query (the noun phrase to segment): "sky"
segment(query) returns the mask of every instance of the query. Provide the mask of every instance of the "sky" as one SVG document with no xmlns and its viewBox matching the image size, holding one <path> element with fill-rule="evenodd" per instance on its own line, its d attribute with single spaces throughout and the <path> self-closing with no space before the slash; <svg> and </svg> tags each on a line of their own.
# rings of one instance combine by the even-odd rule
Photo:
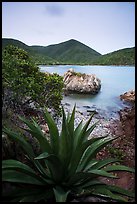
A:
<svg viewBox="0 0 137 204">
<path fill-rule="evenodd" d="M 38 45 L 47 46 L 53 44 L 57 44 L 72 39 L 78 40 L 88 46 L 100 53 L 105 54 L 121 49 L 135 46 L 135 2 L 2 2 L 2 38 L 10 38 L 19 40 L 28 45 Z"/>
</svg>

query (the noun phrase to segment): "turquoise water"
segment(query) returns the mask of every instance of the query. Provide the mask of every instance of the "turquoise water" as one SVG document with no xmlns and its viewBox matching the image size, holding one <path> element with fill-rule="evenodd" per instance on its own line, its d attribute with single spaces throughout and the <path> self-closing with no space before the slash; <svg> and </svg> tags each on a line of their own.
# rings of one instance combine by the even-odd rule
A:
<svg viewBox="0 0 137 204">
<path fill-rule="evenodd" d="M 101 81 L 101 89 L 99 93 L 95 95 L 93 95 L 87 94 L 89 95 L 73 94 L 68 96 L 64 96 L 63 101 L 64 103 L 68 103 L 72 106 L 76 103 L 81 109 L 87 106 L 93 107 L 98 110 L 108 112 L 112 114 L 112 113 L 116 112 L 122 108 L 128 106 L 128 105 L 124 103 L 120 100 L 119 95 L 130 90 L 135 90 L 135 67 L 129 66 L 89 66 L 67 65 L 62 65 L 50 66 L 40 65 L 40 70 L 43 72 L 57 73 L 61 75 L 62 75 L 69 69 L 73 67 L 74 71 L 88 74 L 95 74 Z"/>
</svg>

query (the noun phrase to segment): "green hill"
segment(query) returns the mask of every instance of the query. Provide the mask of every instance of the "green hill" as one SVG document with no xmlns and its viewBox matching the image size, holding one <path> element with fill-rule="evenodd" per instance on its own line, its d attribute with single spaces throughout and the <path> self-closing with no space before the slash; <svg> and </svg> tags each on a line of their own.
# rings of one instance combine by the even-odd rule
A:
<svg viewBox="0 0 137 204">
<path fill-rule="evenodd" d="M 71 40 L 57 44 L 48 46 L 45 48 L 44 53 L 48 56 L 58 60 L 59 61 L 66 64 L 75 64 L 82 63 L 86 64 L 91 63 L 93 59 L 98 58 L 96 57 L 101 56 L 101 54 L 87 46 L 80 42 L 72 39 Z"/>
<path fill-rule="evenodd" d="M 116 51 L 103 55 L 99 57 L 91 63 L 93 64 L 100 65 L 135 65 L 135 47 L 131 47 L 133 48 L 127 48 Z"/>
<path fill-rule="evenodd" d="M 47 56 L 42 52 L 45 47 L 41 46 L 34 46 L 38 49 L 33 48 L 33 46 L 29 46 L 18 40 L 13 39 L 3 38 L 2 41 L 2 48 L 3 48 L 8 45 L 13 45 L 23 49 L 28 52 L 36 64 L 58 64 L 59 62 L 57 60 L 53 59 L 52 58 Z"/>
<path fill-rule="evenodd" d="M 135 63 L 135 47 L 131 48 L 127 48 L 116 51 L 113 52 L 105 55 L 102 55 L 96 51 L 84 44 L 80 42 L 73 39 L 57 44 L 46 46 L 29 46 L 18 40 L 6 38 L 2 38 L 2 46 L 3 48 L 8 45 L 14 45 L 19 47 L 27 51 L 30 55 L 36 64 L 52 64 L 50 65 L 57 64 L 66 64 L 93 65 L 134 65 Z"/>
<path fill-rule="evenodd" d="M 91 63 L 92 60 L 101 55 L 101 54 L 97 52 L 89 47 L 75 40 L 71 40 L 57 44 L 53 45 L 45 46 L 29 46 L 17 40 L 12 39 L 8 39 L 4 38 L 3 40 L 2 38 L 2 46 L 3 48 L 7 45 L 11 44 L 19 47 L 27 51 L 32 57 L 37 64 L 87 64 Z"/>
</svg>

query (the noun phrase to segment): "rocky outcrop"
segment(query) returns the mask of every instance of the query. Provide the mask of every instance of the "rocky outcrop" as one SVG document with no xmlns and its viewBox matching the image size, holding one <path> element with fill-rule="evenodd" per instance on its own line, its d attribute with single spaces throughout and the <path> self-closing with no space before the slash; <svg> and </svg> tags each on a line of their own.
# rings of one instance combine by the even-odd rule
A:
<svg viewBox="0 0 137 204">
<path fill-rule="evenodd" d="M 65 93 L 79 93 L 90 94 L 94 94 L 98 93 L 101 87 L 101 83 L 100 79 L 97 78 L 96 75 L 92 74 L 90 75 L 74 72 L 74 70 L 73 69 L 69 69 L 64 75 L 64 83 L 65 87 L 64 89 Z"/>
<path fill-rule="evenodd" d="M 135 91 L 133 90 L 126 92 L 125 93 L 120 95 L 120 99 L 125 101 L 128 102 L 133 102 L 134 104 L 135 100 Z"/>
</svg>

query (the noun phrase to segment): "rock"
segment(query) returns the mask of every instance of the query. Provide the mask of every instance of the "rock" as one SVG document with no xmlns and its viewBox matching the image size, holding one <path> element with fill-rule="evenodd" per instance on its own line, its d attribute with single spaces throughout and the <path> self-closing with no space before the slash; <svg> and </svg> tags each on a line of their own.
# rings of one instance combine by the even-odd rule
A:
<svg viewBox="0 0 137 204">
<path fill-rule="evenodd" d="M 98 111 L 93 109 L 89 109 L 89 110 L 86 111 L 90 113 L 98 114 Z"/>
<path fill-rule="evenodd" d="M 89 106 L 85 106 L 85 105 L 82 107 L 87 108 L 92 108 Z"/>
<path fill-rule="evenodd" d="M 91 75 L 79 73 L 74 71 L 73 69 L 69 69 L 64 75 L 64 86 L 65 84 L 64 90 L 65 94 L 68 93 L 79 93 L 90 94 L 94 94 L 98 93 L 101 87 L 101 83 L 100 79 L 97 78 L 96 75 L 92 74 Z"/>
<path fill-rule="evenodd" d="M 41 126 L 43 133 L 49 133 L 49 129 L 47 124 L 43 125 L 41 125 Z"/>
<path fill-rule="evenodd" d="M 120 99 L 125 101 L 128 102 L 135 102 L 135 91 L 133 90 L 126 92 L 125 93 L 120 95 Z"/>
</svg>

